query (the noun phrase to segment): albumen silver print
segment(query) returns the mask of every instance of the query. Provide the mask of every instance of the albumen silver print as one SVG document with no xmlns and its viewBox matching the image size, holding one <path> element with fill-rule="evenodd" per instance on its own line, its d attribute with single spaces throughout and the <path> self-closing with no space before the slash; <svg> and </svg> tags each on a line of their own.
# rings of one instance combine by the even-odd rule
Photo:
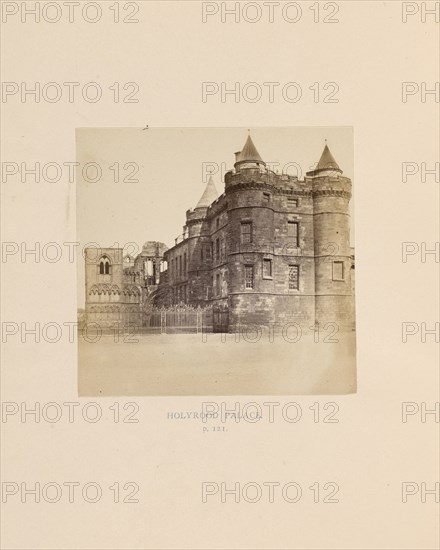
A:
<svg viewBox="0 0 440 550">
<path fill-rule="evenodd" d="M 352 230 L 353 161 L 352 128 L 144 128 L 126 129 L 77 129 L 77 232 L 85 254 L 78 266 L 79 327 L 78 374 L 80 395 L 182 395 L 313 394 L 350 393 L 356 390 L 355 343 L 355 261 Z"/>
</svg>

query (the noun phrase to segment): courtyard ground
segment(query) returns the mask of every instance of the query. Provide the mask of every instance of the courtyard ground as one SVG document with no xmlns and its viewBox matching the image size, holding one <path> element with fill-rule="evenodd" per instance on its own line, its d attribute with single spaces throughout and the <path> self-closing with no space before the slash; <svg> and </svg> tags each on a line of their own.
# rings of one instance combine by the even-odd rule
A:
<svg viewBox="0 0 440 550">
<path fill-rule="evenodd" d="M 337 342 L 316 341 L 313 335 L 304 335 L 295 343 L 288 341 L 279 334 L 273 335 L 273 342 L 266 337 L 252 343 L 234 334 L 168 334 L 149 334 L 121 337 L 102 335 L 98 341 L 92 343 L 79 336 L 78 351 L 78 387 L 80 396 L 130 396 L 153 395 L 158 396 L 181 395 L 281 395 L 304 394 L 343 394 L 356 392 L 355 333 L 337 334 Z"/>
</svg>

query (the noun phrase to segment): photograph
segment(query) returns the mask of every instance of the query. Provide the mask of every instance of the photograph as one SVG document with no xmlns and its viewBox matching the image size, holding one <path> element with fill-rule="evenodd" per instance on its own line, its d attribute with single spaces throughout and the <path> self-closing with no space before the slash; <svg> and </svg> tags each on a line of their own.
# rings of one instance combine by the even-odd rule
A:
<svg viewBox="0 0 440 550">
<path fill-rule="evenodd" d="M 78 379 L 80 395 L 135 395 L 340 394 L 356 392 L 355 327 L 355 265 L 353 217 L 353 128 L 143 128 L 77 128 L 77 235 L 85 253 L 78 265 Z"/>
</svg>

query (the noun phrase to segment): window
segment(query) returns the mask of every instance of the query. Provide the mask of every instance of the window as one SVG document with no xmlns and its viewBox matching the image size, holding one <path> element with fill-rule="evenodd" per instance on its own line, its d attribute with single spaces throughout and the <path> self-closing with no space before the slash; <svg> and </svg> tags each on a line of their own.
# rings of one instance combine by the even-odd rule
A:
<svg viewBox="0 0 440 550">
<path fill-rule="evenodd" d="M 265 192 L 263 192 L 263 203 L 269 203 L 270 201 L 270 194 Z"/>
<path fill-rule="evenodd" d="M 333 269 L 332 276 L 333 280 L 339 281 L 343 281 L 344 279 L 344 263 L 341 261 L 334 261 L 333 264 Z"/>
<path fill-rule="evenodd" d="M 289 274 L 288 285 L 289 289 L 294 290 L 298 290 L 299 288 L 299 266 L 297 265 L 289 265 Z"/>
<path fill-rule="evenodd" d="M 216 260 L 219 260 L 220 256 L 220 240 L 218 239 L 216 239 L 215 257 Z"/>
<path fill-rule="evenodd" d="M 288 236 L 289 244 L 291 244 L 294 246 L 298 247 L 299 245 L 299 226 L 298 222 L 289 221 L 288 224 Z"/>
<path fill-rule="evenodd" d="M 152 277 L 154 274 L 154 265 L 153 260 L 149 259 L 147 259 L 144 263 L 144 267 L 146 276 L 148 276 Z"/>
<path fill-rule="evenodd" d="M 254 288 L 254 273 L 253 266 L 245 266 L 245 288 L 250 289 Z"/>
<path fill-rule="evenodd" d="M 216 275 L 216 293 L 217 295 L 221 295 L 221 288 L 220 279 L 220 275 L 218 272 Z"/>
<path fill-rule="evenodd" d="M 288 198 L 287 200 L 287 204 L 289 208 L 293 208 L 298 207 L 298 199 L 296 198 Z"/>
<path fill-rule="evenodd" d="M 272 259 L 265 259 L 267 258 L 263 259 L 263 278 L 272 278 Z"/>
<path fill-rule="evenodd" d="M 102 257 L 104 258 L 101 258 L 99 266 L 99 274 L 103 275 L 107 275 L 110 274 L 110 262 L 108 258 L 106 257 Z"/>
<path fill-rule="evenodd" d="M 201 247 L 200 254 L 200 259 L 203 263 L 204 258 L 204 254 L 203 247 Z"/>
<path fill-rule="evenodd" d="M 184 274 L 186 277 L 187 273 L 187 255 L 188 254 L 184 253 Z"/>
<path fill-rule="evenodd" d="M 216 221 L 216 227 L 218 230 L 220 223 L 220 218 L 217 218 Z"/>
<path fill-rule="evenodd" d="M 241 243 L 243 244 L 252 242 L 252 223 L 250 222 L 242 222 L 241 225 Z"/>
</svg>

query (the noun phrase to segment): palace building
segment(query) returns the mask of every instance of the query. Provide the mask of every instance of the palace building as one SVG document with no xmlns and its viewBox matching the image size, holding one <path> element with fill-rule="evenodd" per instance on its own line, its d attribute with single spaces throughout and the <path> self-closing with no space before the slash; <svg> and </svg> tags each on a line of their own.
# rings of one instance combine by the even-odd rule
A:
<svg viewBox="0 0 440 550">
<path fill-rule="evenodd" d="M 230 331 L 239 325 L 284 325 L 292 321 L 307 329 L 318 324 L 336 323 L 341 331 L 354 329 L 354 256 L 350 244 L 349 204 L 352 186 L 350 178 L 345 177 L 326 144 L 317 166 L 302 179 L 291 175 L 275 173 L 267 167 L 249 135 L 242 150 L 235 154 L 234 168 L 225 174 L 223 193 L 219 196 L 211 176 L 199 201 L 194 208 L 187 211 L 183 232 L 169 249 L 162 243 L 147 242 L 141 254 L 134 259 L 123 258 L 121 249 L 93 249 L 94 259 L 86 262 L 86 315 L 88 321 L 103 319 L 103 308 L 107 308 L 107 320 L 134 321 L 144 324 L 150 319 L 142 313 L 146 307 L 168 308 L 179 304 L 188 307 L 213 308 L 213 329 Z"/>
</svg>

